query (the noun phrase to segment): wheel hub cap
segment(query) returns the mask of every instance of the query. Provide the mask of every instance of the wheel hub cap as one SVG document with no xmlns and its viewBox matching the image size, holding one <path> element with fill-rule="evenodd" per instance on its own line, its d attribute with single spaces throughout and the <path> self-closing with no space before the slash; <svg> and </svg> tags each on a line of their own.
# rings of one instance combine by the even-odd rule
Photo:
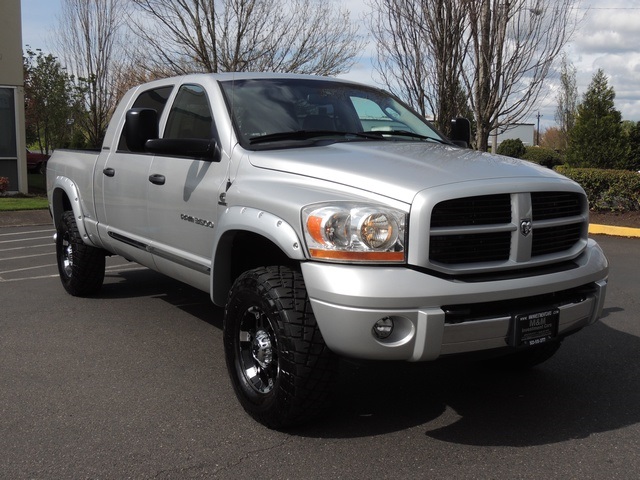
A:
<svg viewBox="0 0 640 480">
<path fill-rule="evenodd" d="M 254 337 L 252 344 L 252 354 L 255 361 L 263 368 L 267 368 L 271 363 L 273 359 L 273 353 L 271 340 L 267 332 L 263 330 L 259 330 Z"/>
<path fill-rule="evenodd" d="M 62 261 L 64 270 L 66 275 L 70 277 L 72 273 L 73 261 L 73 249 L 71 244 L 67 244 L 63 246 L 63 256 Z"/>
</svg>

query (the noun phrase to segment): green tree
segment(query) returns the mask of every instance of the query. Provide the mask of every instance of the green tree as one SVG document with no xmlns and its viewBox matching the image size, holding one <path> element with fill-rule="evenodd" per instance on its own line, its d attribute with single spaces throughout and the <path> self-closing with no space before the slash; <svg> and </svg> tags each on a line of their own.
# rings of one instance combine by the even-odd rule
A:
<svg viewBox="0 0 640 480">
<path fill-rule="evenodd" d="M 69 145 L 73 131 L 72 126 L 77 115 L 77 106 L 78 100 L 77 93 L 72 76 L 68 75 L 56 57 L 50 54 L 45 55 L 42 51 L 28 48 L 23 58 L 25 79 L 25 116 L 27 144 L 37 144 L 40 150 L 47 153 L 58 147 L 65 147 Z"/>
<path fill-rule="evenodd" d="M 620 111 L 616 110 L 614 105 L 615 93 L 613 87 L 609 86 L 607 78 L 603 70 L 599 69 L 594 75 L 580 105 L 578 105 L 575 124 L 569 135 L 569 145 L 567 153 L 567 163 L 572 166 L 577 167 L 606 168 L 621 168 L 625 161 L 625 139 L 622 131 Z"/>
<path fill-rule="evenodd" d="M 640 171 L 640 122 L 635 122 L 627 121 L 623 123 L 623 128 L 625 132 L 627 148 L 626 161 L 625 165 L 621 165 L 620 168 L 637 171 Z"/>
</svg>

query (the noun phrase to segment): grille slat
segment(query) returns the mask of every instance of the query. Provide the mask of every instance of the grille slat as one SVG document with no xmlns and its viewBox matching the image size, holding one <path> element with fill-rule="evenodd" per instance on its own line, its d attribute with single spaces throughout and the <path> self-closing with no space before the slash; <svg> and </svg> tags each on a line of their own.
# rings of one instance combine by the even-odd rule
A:
<svg viewBox="0 0 640 480">
<path fill-rule="evenodd" d="M 511 235 L 510 232 L 500 232 L 496 233 L 488 233 L 465 235 L 443 235 L 431 237 L 430 248 L 430 258 L 444 264 L 467 263 L 477 262 L 479 257 L 483 259 L 480 261 L 503 261 L 509 259 L 510 239 Z"/>
<path fill-rule="evenodd" d="M 533 234 L 532 257 L 569 250 L 580 238 L 582 229 L 580 224 L 572 224 L 555 227 L 534 229 Z"/>
<path fill-rule="evenodd" d="M 485 225 L 510 223 L 511 219 L 511 206 L 509 193 L 500 195 L 492 195 L 462 198 L 445 201 L 437 205 L 432 214 L 431 224 L 432 228 L 437 227 L 450 227 L 472 225 Z"/>
<path fill-rule="evenodd" d="M 531 194 L 531 198 L 533 213 L 533 220 L 535 221 L 559 218 L 563 218 L 580 215 L 582 210 L 581 199 L 579 195 L 571 192 L 535 192 Z"/>
<path fill-rule="evenodd" d="M 433 208 L 431 220 L 432 233 L 430 237 L 429 256 L 430 262 L 452 266 L 459 264 L 469 264 L 489 262 L 500 263 L 510 260 L 513 248 L 512 241 L 521 242 L 520 249 L 525 244 L 528 253 L 523 257 L 530 258 L 551 254 L 557 254 L 569 250 L 580 241 L 583 234 L 583 222 L 582 217 L 584 202 L 582 194 L 571 192 L 532 192 L 530 196 L 533 226 L 530 242 L 524 241 L 524 232 L 521 237 L 504 230 L 504 225 L 515 223 L 518 229 L 520 220 L 517 213 L 512 214 L 511 194 L 501 194 L 459 198 L 440 202 Z M 536 227 L 536 222 L 572 218 L 580 219 L 572 223 L 554 226 Z M 466 227 L 467 233 L 446 234 L 438 233 L 437 228 Z M 497 226 L 495 232 L 486 232 L 487 227 Z M 474 232 L 474 229 L 483 229 L 482 233 Z M 497 231 L 499 225 L 502 231 Z"/>
</svg>

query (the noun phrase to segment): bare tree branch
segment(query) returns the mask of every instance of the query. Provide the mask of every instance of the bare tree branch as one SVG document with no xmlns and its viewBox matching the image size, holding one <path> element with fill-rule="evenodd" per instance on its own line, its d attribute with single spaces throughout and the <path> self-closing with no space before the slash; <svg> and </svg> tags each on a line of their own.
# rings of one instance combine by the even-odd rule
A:
<svg viewBox="0 0 640 480">
<path fill-rule="evenodd" d="M 334 75 L 349 70 L 363 45 L 363 40 L 358 36 L 356 27 L 350 23 L 349 12 L 336 9 L 335 3 L 316 0 L 290 0 L 285 3 L 274 0 L 132 0 L 143 15 L 133 20 L 134 31 L 143 42 L 145 49 L 140 55 L 151 70 L 167 70 L 175 74 L 198 71 L 203 72 L 236 71 L 274 71 Z"/>
<path fill-rule="evenodd" d="M 520 121 L 528 116 L 540 96 L 542 88 L 552 66 L 571 37 L 578 23 L 574 0 L 489 0 L 466 0 L 470 24 L 470 47 L 473 54 L 467 57 L 463 74 L 466 87 L 472 92 L 470 98 L 477 126 L 476 135 L 477 148 L 483 150 L 487 148 L 490 132 Z"/>
<path fill-rule="evenodd" d="M 468 104 L 462 92 L 461 75 L 462 64 L 467 47 L 463 41 L 466 29 L 464 5 L 459 1 L 433 0 L 372 0 L 371 4 L 376 13 L 369 25 L 377 44 L 377 55 L 375 67 L 389 88 L 399 96 L 404 98 L 425 116 L 433 116 L 435 124 L 445 133 L 449 133 L 452 119 L 468 110 Z"/>
<path fill-rule="evenodd" d="M 430 112 L 441 129 L 445 130 L 450 118 L 461 113 L 465 107 L 461 97 L 466 96 L 476 124 L 476 147 L 482 150 L 487 148 L 490 131 L 521 121 L 527 117 L 542 92 L 542 88 L 551 68 L 573 33 L 578 23 L 574 0 L 370 0 L 376 12 L 371 22 L 371 31 L 378 44 L 377 70 L 388 87 L 404 98 L 422 113 Z"/>
<path fill-rule="evenodd" d="M 94 0 L 90 2 L 83 0 L 63 0 L 62 9 L 57 36 L 61 59 L 69 72 L 79 79 L 83 88 L 87 112 L 86 118 L 82 119 L 89 144 L 96 148 L 100 146 L 107 127 L 108 121 L 117 101 L 114 93 L 113 74 L 118 55 L 119 44 L 118 40 L 125 17 L 123 0 Z"/>
</svg>

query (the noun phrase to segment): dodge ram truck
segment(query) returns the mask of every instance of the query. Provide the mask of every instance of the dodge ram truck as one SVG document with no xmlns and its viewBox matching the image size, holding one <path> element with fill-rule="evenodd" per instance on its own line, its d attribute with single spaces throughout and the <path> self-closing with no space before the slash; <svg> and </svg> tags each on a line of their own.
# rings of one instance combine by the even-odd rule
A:
<svg viewBox="0 0 640 480">
<path fill-rule="evenodd" d="M 312 419 L 327 403 L 340 357 L 374 360 L 432 361 L 441 357 L 471 353 L 491 354 L 512 367 L 527 368 L 549 359 L 564 338 L 597 321 L 603 309 L 609 266 L 601 249 L 588 235 L 588 202 L 582 187 L 553 171 L 525 161 L 478 152 L 463 146 L 469 139 L 469 124 L 459 120 L 449 140 L 403 102 L 382 90 L 349 81 L 302 75 L 229 73 L 190 75 L 154 81 L 129 90 L 114 113 L 99 152 L 57 150 L 47 164 L 47 186 L 50 209 L 56 230 L 55 243 L 59 273 L 64 289 L 73 296 L 96 295 L 104 282 L 105 256 L 118 255 L 209 293 L 213 304 L 224 307 L 223 334 L 224 354 L 234 391 L 243 408 L 256 420 L 272 428 L 284 428 Z"/>
</svg>

